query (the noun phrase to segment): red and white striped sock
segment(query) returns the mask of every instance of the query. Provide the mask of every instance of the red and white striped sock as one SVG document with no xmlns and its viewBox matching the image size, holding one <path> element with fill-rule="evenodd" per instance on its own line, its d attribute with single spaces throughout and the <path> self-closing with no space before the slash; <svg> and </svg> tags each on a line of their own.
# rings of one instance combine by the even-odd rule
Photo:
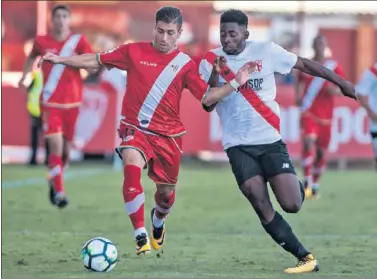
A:
<svg viewBox="0 0 377 279">
<path fill-rule="evenodd" d="M 61 157 L 57 155 L 52 154 L 48 156 L 49 174 L 49 179 L 52 180 L 53 185 L 55 192 L 59 195 L 64 195 L 63 173 L 63 164 L 62 159 Z"/>
<path fill-rule="evenodd" d="M 319 181 L 325 170 L 326 166 L 326 160 L 323 156 L 322 158 L 314 163 L 313 170 L 313 188 L 318 189 L 319 185 Z"/>
<path fill-rule="evenodd" d="M 144 219 L 144 209 L 145 197 L 142 185 L 141 184 L 141 168 L 137 166 L 131 165 L 124 166 L 124 168 L 123 196 L 125 204 L 126 210 L 129 216 L 135 231 L 135 237 L 143 233 L 148 234 L 145 228 Z"/>
<path fill-rule="evenodd" d="M 164 193 L 162 193 L 157 190 L 155 193 L 156 210 L 155 210 L 152 221 L 154 226 L 157 228 L 161 227 L 168 214 L 170 213 L 172 207 L 173 207 L 175 200 L 175 189 L 171 189 L 173 190 L 167 195 Z"/>
</svg>

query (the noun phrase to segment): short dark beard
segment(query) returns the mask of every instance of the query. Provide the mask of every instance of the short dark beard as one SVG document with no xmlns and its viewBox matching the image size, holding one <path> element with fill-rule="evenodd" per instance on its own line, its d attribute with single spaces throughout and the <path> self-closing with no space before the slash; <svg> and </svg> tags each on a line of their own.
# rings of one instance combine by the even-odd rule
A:
<svg viewBox="0 0 377 279">
<path fill-rule="evenodd" d="M 242 40 L 237 49 L 233 50 L 230 53 L 229 51 L 227 52 L 223 50 L 226 54 L 231 55 L 237 55 L 239 54 L 245 49 L 246 45 L 246 41 L 244 40 Z"/>
</svg>

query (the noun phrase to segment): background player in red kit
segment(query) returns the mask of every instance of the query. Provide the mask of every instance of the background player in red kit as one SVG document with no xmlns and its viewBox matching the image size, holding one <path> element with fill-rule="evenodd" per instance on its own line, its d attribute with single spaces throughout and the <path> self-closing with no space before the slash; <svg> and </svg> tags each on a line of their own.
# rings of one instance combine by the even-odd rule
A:
<svg viewBox="0 0 377 279">
<path fill-rule="evenodd" d="M 119 135 L 122 141 L 120 145 L 116 150 L 122 158 L 124 165 L 123 195 L 125 206 L 134 228 L 137 255 L 149 253 L 151 249 L 147 232 L 144 225 L 144 192 L 141 183 L 141 169 L 148 167 L 148 175 L 156 184 L 155 200 L 156 204 L 151 213 L 152 221 L 152 232 L 150 236 L 153 249 L 160 250 L 165 242 L 165 219 L 174 204 L 175 196 L 175 186 L 178 177 L 182 145 L 181 136 L 185 133 L 185 129 L 180 120 L 179 110 L 182 91 L 186 86 L 199 101 L 206 95 L 215 101 L 227 95 L 246 82 L 253 66 L 248 64 L 241 68 L 234 80 L 220 88 L 210 89 L 204 80 L 199 75 L 197 65 L 185 54 L 176 49 L 176 43 L 181 34 L 183 18 L 179 9 L 174 7 L 163 7 L 156 12 L 153 34 L 153 42 L 146 42 L 126 44 L 112 50 L 99 54 L 87 54 L 65 58 L 50 54 L 45 55 L 42 59 L 55 63 L 84 68 L 92 68 L 100 66 L 115 67 L 127 71 L 127 87 L 123 102 Z"/>
<path fill-rule="evenodd" d="M 63 182 L 63 170 L 69 159 L 70 145 L 73 139 L 75 125 L 82 99 L 82 90 L 83 84 L 79 69 L 54 64 L 47 62 L 42 65 L 44 85 L 42 92 L 40 101 L 42 114 L 44 135 L 47 138 L 50 149 L 50 154 L 48 160 L 49 170 L 49 183 L 50 199 L 52 203 L 60 208 L 65 207 L 68 202 L 65 194 Z M 23 74 L 21 79 L 18 85 L 23 86 L 26 75 L 31 71 L 35 60 L 39 56 L 43 56 L 48 52 L 63 56 L 69 56 L 76 54 L 90 53 L 92 50 L 89 44 L 83 35 L 70 33 L 70 11 L 68 7 L 63 5 L 57 5 L 52 10 L 52 32 L 48 35 L 36 37 L 33 48 L 25 63 Z"/>
<path fill-rule="evenodd" d="M 331 136 L 332 119 L 334 106 L 334 95 L 339 92 L 338 88 L 331 83 L 321 78 L 308 75 L 300 71 L 298 76 L 298 80 L 296 88 L 296 101 L 301 110 L 301 124 L 303 148 L 302 159 L 302 165 L 304 174 L 305 194 L 306 198 L 313 198 L 318 197 L 319 180 L 324 171 L 326 164 L 325 154 L 329 144 Z M 325 37 L 321 35 L 317 35 L 313 40 L 314 60 L 339 75 L 344 76 L 342 68 L 335 60 L 326 58 L 325 53 L 327 45 L 327 41 Z"/>
</svg>

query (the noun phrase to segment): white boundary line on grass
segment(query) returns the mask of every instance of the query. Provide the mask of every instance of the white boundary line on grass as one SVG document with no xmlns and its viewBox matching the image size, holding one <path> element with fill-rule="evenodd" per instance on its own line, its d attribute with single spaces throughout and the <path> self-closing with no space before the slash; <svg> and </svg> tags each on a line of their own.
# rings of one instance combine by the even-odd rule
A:
<svg viewBox="0 0 377 279">
<path fill-rule="evenodd" d="M 15 180 L 8 180 L 2 181 L 1 186 L 2 190 L 6 189 L 10 189 L 28 186 L 45 184 L 46 182 L 46 178 L 41 177 L 35 178 L 36 177 L 32 178 L 23 179 Z M 64 175 L 64 180 L 69 180 L 91 176 L 102 174 L 107 172 L 111 172 L 113 170 L 108 169 L 104 170 L 105 169 L 91 169 L 89 170 L 77 170 L 69 171 L 65 174 Z"/>
</svg>

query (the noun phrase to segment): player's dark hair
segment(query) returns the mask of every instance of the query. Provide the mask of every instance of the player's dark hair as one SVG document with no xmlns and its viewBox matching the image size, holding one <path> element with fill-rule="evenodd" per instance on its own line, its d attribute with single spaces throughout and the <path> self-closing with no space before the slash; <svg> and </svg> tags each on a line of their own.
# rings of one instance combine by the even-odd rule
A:
<svg viewBox="0 0 377 279">
<path fill-rule="evenodd" d="M 221 14 L 220 23 L 236 23 L 241 26 L 242 25 L 247 27 L 248 25 L 248 16 L 243 12 L 239 10 L 233 9 L 231 9 L 226 11 Z"/>
<path fill-rule="evenodd" d="M 65 5 L 59 4 L 61 5 L 56 5 L 52 8 L 51 13 L 53 17 L 58 10 L 64 10 L 68 12 L 70 14 L 71 12 L 69 7 Z"/>
<path fill-rule="evenodd" d="M 156 14 L 155 15 L 155 22 L 161 21 L 165 23 L 170 23 L 177 24 L 180 29 L 183 23 L 183 17 L 180 9 L 176 7 L 170 6 L 164 6 L 157 10 Z"/>
</svg>

